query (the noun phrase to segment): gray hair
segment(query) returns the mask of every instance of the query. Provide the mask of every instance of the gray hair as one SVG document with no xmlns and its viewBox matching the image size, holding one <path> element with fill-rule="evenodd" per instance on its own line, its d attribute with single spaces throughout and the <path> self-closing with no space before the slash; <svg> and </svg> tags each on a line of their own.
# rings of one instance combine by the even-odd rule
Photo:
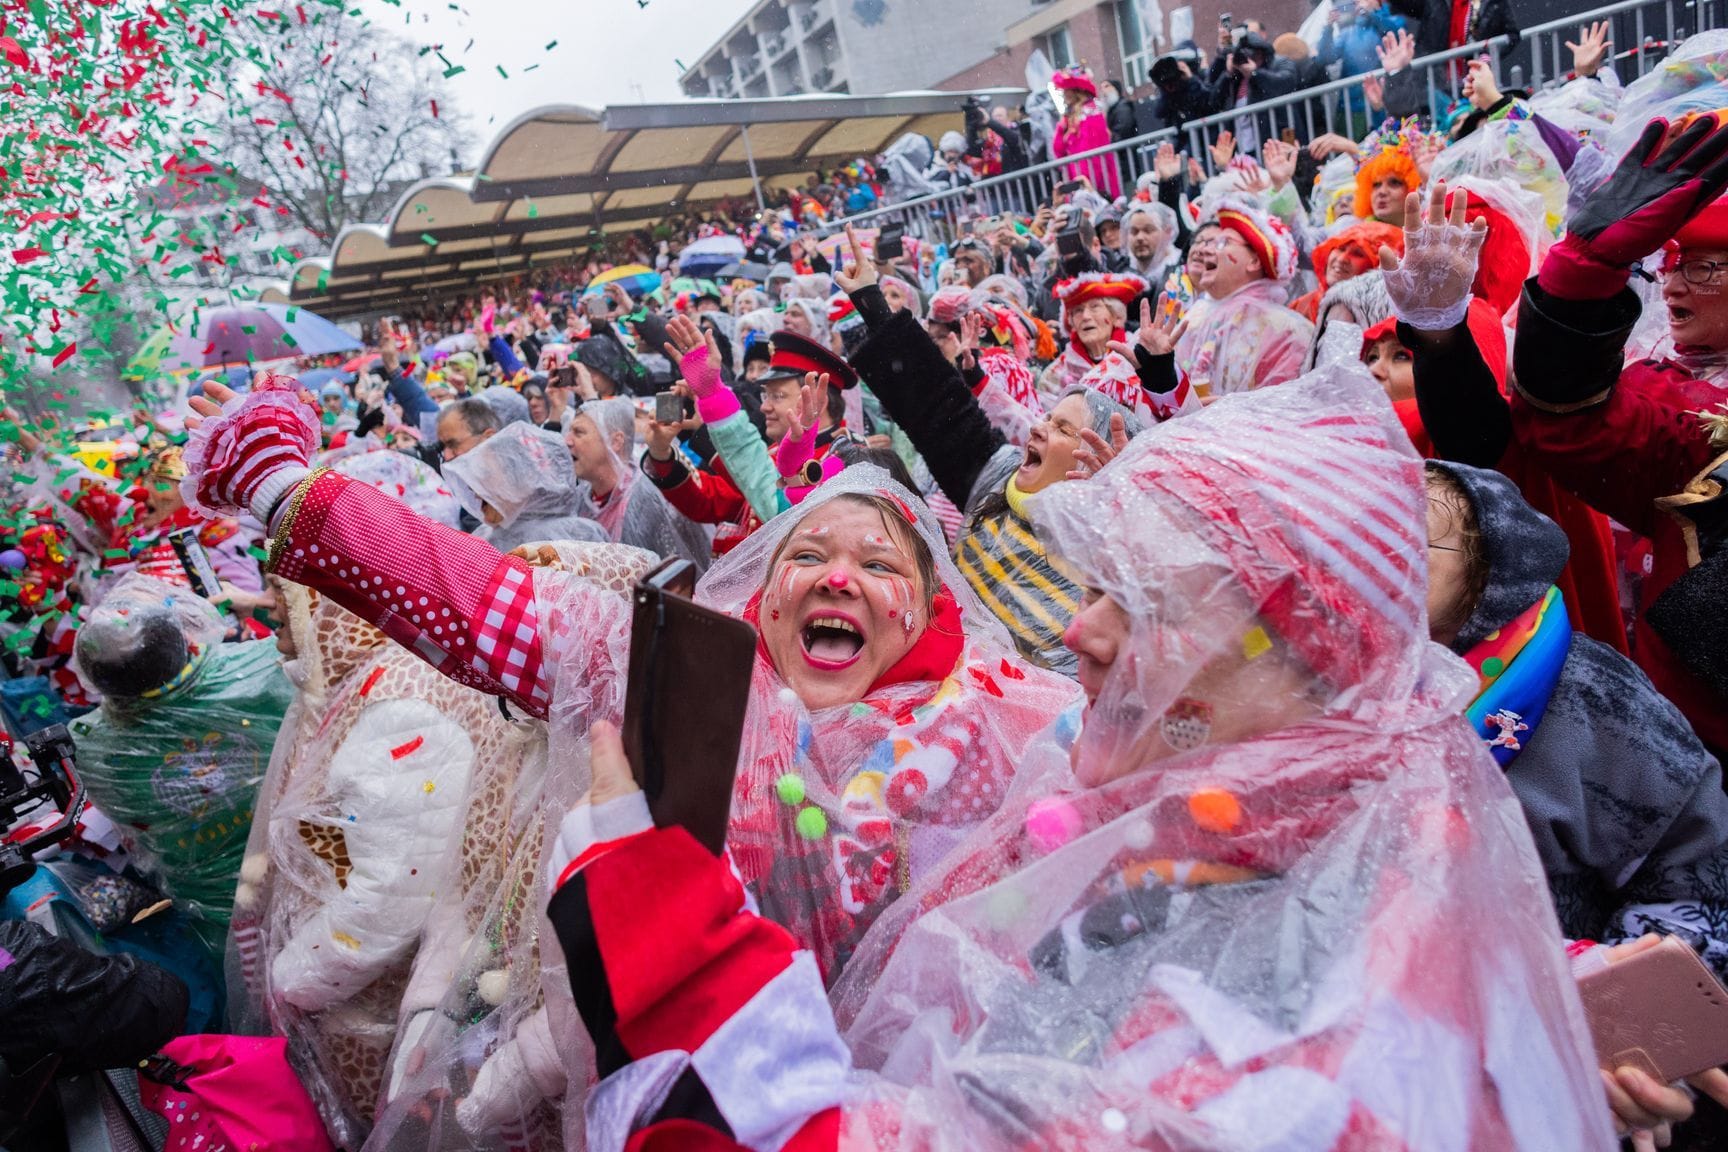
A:
<svg viewBox="0 0 1728 1152">
<path fill-rule="evenodd" d="M 609 448 L 615 435 L 622 435 L 624 443 L 620 458 L 628 463 L 634 455 L 636 410 L 633 400 L 615 397 L 584 403 L 579 414 L 588 416 L 594 423 Z"/>
<path fill-rule="evenodd" d="M 505 421 L 494 407 L 479 396 L 471 396 L 446 404 L 440 415 L 453 414 L 460 418 L 469 436 L 479 436 L 500 430 L 504 425 Z"/>
<path fill-rule="evenodd" d="M 1132 439 L 1145 429 L 1143 423 L 1133 411 L 1092 388 L 1079 384 L 1068 387 L 1059 397 L 1058 401 L 1077 394 L 1084 397 L 1089 413 L 1089 425 L 1096 434 L 1108 441 L 1110 432 L 1110 419 L 1112 415 L 1122 415 L 1126 434 Z"/>
</svg>

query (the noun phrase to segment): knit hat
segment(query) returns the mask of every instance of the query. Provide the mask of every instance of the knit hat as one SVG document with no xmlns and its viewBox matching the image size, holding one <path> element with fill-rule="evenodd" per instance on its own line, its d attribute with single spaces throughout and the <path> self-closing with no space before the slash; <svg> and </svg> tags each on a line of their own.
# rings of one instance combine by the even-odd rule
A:
<svg viewBox="0 0 1728 1152">
<path fill-rule="evenodd" d="M 1294 237 L 1282 220 L 1265 210 L 1255 197 L 1231 193 L 1218 198 L 1201 219 L 1200 224 L 1214 223 L 1239 235 L 1256 255 L 1268 279 L 1280 282 L 1289 280 L 1296 273 L 1297 247 Z"/>
<path fill-rule="evenodd" d="M 1372 210 L 1372 191 L 1375 183 L 1388 174 L 1395 175 L 1404 183 L 1407 191 L 1416 191 L 1423 181 L 1412 155 L 1411 144 L 1422 134 L 1413 119 L 1395 126 L 1389 125 L 1369 140 L 1366 153 L 1357 169 L 1354 215 L 1364 221 L 1374 218 Z"/>
</svg>

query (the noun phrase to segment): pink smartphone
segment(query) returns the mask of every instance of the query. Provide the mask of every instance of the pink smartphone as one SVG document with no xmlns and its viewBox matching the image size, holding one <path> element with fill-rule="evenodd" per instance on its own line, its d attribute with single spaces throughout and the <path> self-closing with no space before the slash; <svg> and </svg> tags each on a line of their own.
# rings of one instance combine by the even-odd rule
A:
<svg viewBox="0 0 1728 1152">
<path fill-rule="evenodd" d="M 1589 973 L 1578 979 L 1579 989 L 1601 1066 L 1606 1070 L 1632 1065 L 1664 1084 L 1728 1063 L 1728 991 L 1687 944 L 1671 935 L 1642 953 Z"/>
</svg>

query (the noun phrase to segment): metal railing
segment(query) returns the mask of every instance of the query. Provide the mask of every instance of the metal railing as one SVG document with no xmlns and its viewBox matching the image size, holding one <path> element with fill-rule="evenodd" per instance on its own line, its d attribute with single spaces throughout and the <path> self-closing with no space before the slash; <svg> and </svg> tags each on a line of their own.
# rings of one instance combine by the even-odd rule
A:
<svg viewBox="0 0 1728 1152">
<path fill-rule="evenodd" d="M 1304 142 L 1331 131 L 1358 137 L 1369 127 L 1366 112 L 1348 113 L 1361 99 L 1364 110 L 1363 81 L 1386 73 L 1374 72 L 1341 79 L 1261 103 L 1233 108 L 1108 146 L 831 221 L 829 232 L 851 223 L 863 228 L 901 223 L 909 234 L 931 243 L 954 243 L 970 219 L 1011 211 L 1027 215 L 1047 201 L 1072 168 L 1094 173 L 1103 165 L 1116 165 L 1125 192 L 1150 168 L 1159 146 L 1167 141 L 1201 162 L 1209 176 L 1215 173 L 1211 147 L 1221 130 L 1235 131 L 1240 118 L 1253 116 L 1261 139 L 1290 132 Z M 1419 58 L 1409 65 L 1427 114 L 1434 118 L 1455 99 L 1466 61 L 1486 54 L 1505 90 L 1542 86 L 1570 73 L 1570 54 L 1563 44 L 1578 37 L 1580 27 L 1601 20 L 1610 20 L 1615 56 L 1611 65 L 1623 83 L 1643 75 L 1689 34 L 1728 25 L 1728 0 L 1625 0 L 1526 29 L 1516 47 L 1502 37 Z"/>
</svg>

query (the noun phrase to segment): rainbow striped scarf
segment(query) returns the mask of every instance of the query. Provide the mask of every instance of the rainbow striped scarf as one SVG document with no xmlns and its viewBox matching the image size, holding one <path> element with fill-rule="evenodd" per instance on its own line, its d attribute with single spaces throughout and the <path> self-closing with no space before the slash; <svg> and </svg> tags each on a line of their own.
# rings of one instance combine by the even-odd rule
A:
<svg viewBox="0 0 1728 1152">
<path fill-rule="evenodd" d="M 1572 631 L 1560 589 L 1551 586 L 1545 595 L 1515 619 L 1476 645 L 1464 658 L 1480 676 L 1480 689 L 1465 715 L 1481 735 L 1498 763 L 1505 767 L 1528 742 L 1541 721 L 1569 651 Z"/>
</svg>

